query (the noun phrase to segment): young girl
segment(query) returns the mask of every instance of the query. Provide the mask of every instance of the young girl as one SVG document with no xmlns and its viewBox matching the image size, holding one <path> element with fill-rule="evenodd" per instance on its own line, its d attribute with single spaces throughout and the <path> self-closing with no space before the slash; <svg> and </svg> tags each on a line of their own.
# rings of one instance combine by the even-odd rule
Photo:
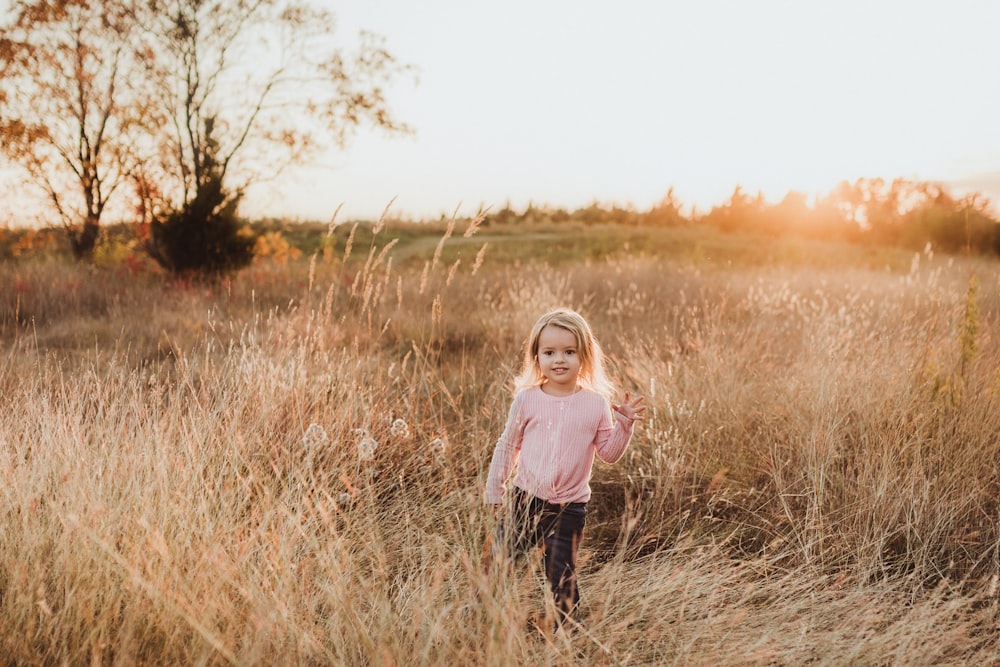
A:
<svg viewBox="0 0 1000 667">
<path fill-rule="evenodd" d="M 587 322 L 577 312 L 559 308 L 542 316 L 535 324 L 526 345 L 522 370 L 516 381 L 515 393 L 504 431 L 497 442 L 488 475 L 484 498 L 499 513 L 511 472 L 516 468 L 510 494 L 509 511 L 499 517 L 498 540 L 508 554 L 518 556 L 539 543 L 543 546 L 545 572 L 555 599 L 559 625 L 566 619 L 575 620 L 579 599 L 576 572 L 577 555 L 585 524 L 586 504 L 592 495 L 589 483 L 595 454 L 609 464 L 620 459 L 632 435 L 634 422 L 642 418 L 642 396 L 631 398 L 627 391 L 621 404 L 609 405 L 612 388 L 604 372 L 602 351 Z"/>
</svg>

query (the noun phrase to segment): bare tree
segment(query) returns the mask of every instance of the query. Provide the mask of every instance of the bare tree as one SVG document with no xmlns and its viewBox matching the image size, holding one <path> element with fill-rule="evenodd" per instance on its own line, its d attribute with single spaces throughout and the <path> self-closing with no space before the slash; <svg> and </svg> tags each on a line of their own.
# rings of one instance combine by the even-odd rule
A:
<svg viewBox="0 0 1000 667">
<path fill-rule="evenodd" d="M 397 134 L 411 129 L 390 114 L 384 88 L 405 70 L 374 35 L 362 34 L 358 49 L 349 54 L 334 41 L 334 15 L 304 0 L 149 0 L 152 15 L 147 30 L 157 44 L 154 70 L 150 74 L 160 88 L 157 98 L 164 106 L 162 112 L 169 119 L 168 130 L 159 137 L 161 189 L 178 209 L 197 199 L 200 185 L 207 182 L 205 168 L 211 164 L 233 195 L 241 195 L 249 186 L 276 177 L 286 166 L 308 163 L 319 151 L 344 145 L 356 128 L 366 123 Z"/>
</svg>

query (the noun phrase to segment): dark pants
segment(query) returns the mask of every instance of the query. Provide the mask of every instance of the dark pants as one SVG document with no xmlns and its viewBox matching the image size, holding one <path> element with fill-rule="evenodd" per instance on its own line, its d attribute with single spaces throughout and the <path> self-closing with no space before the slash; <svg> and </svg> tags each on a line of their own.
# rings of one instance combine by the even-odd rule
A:
<svg viewBox="0 0 1000 667">
<path fill-rule="evenodd" d="M 503 516 L 498 527 L 498 543 L 503 545 L 506 555 L 516 558 L 523 556 L 532 548 L 542 545 L 543 551 L 545 572 L 553 594 L 559 622 L 575 617 L 580 597 L 577 581 L 576 564 L 587 512 L 585 503 L 554 504 L 535 497 L 514 486 L 510 511 Z"/>
</svg>

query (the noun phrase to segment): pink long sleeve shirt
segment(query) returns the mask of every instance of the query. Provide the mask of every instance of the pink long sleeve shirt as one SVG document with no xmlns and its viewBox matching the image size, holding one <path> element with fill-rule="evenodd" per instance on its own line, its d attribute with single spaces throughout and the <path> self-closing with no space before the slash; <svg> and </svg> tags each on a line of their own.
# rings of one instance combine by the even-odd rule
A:
<svg viewBox="0 0 1000 667">
<path fill-rule="evenodd" d="M 622 456 L 631 438 L 634 422 L 618 412 L 614 421 L 608 401 L 598 393 L 585 389 L 564 397 L 549 396 L 537 386 L 515 394 L 505 427 L 496 445 L 487 479 L 484 499 L 487 504 L 501 504 L 509 476 L 516 465 L 514 485 L 535 496 L 553 503 L 587 502 L 592 494 L 589 484 L 595 455 L 605 462 L 614 463 Z"/>
</svg>

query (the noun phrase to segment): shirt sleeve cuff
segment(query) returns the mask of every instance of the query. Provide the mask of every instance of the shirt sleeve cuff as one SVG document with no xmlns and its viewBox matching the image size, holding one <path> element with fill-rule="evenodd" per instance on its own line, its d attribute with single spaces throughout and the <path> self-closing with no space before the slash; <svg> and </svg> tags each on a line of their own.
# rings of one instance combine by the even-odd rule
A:
<svg viewBox="0 0 1000 667">
<path fill-rule="evenodd" d="M 502 491 L 499 495 L 495 492 L 486 491 L 484 494 L 484 504 L 491 505 L 496 505 L 502 503 Z"/>
</svg>

